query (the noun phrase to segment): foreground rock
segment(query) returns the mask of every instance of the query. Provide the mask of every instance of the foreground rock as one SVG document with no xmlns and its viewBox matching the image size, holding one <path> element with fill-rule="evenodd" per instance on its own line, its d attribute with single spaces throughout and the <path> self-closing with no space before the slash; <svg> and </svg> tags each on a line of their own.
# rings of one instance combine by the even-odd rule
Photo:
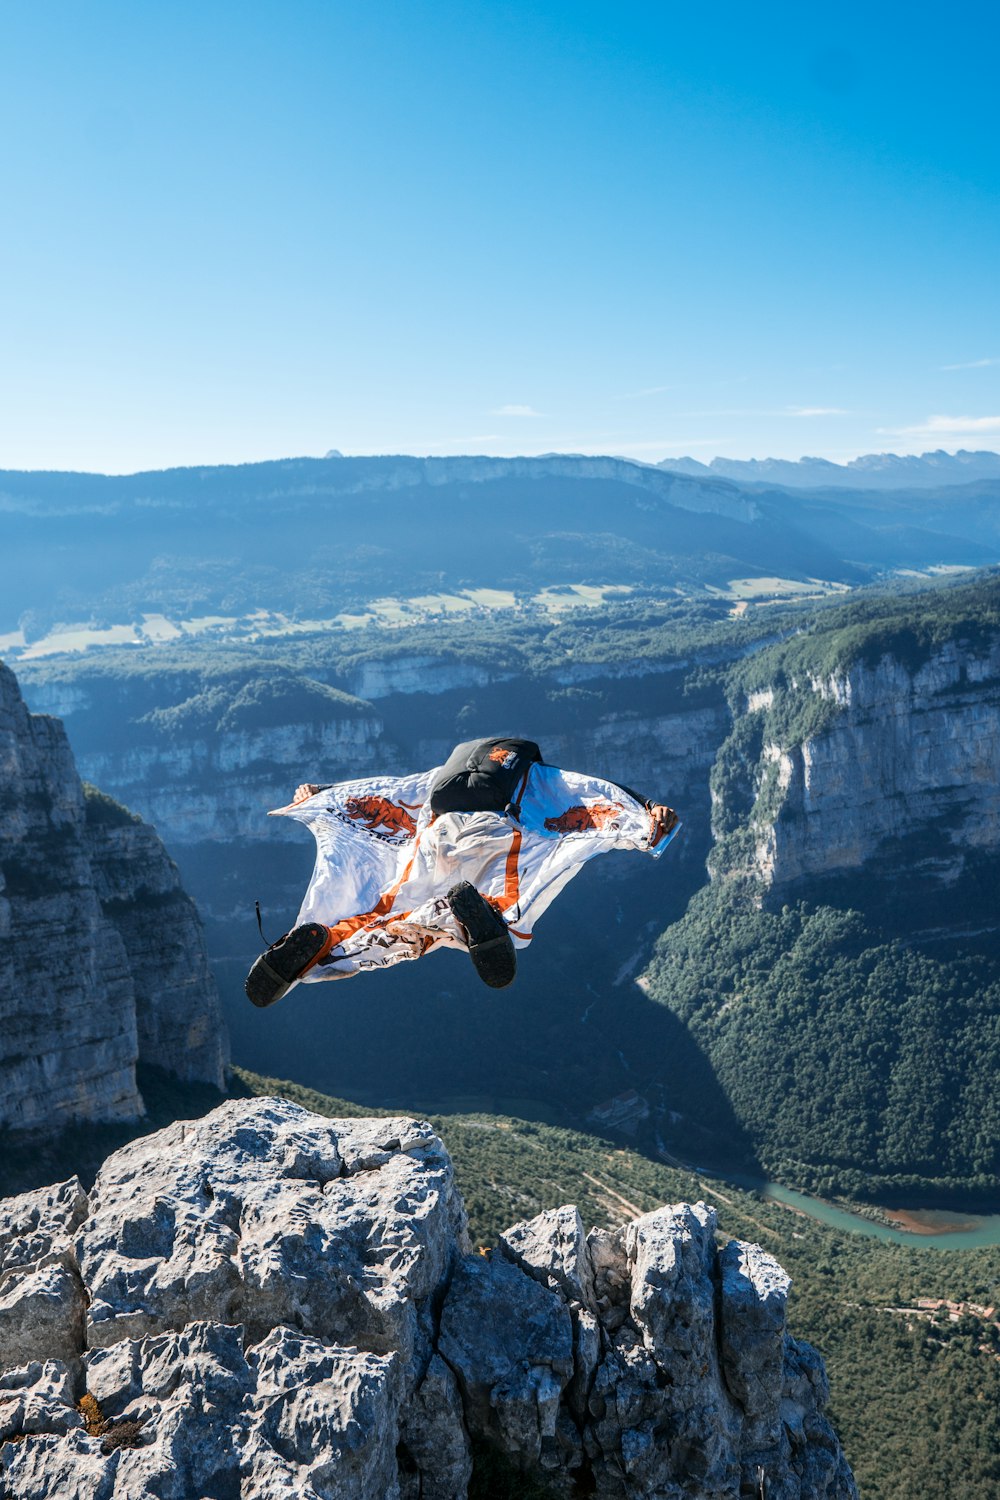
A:
<svg viewBox="0 0 1000 1500">
<path fill-rule="evenodd" d="M 284 1100 L 231 1101 L 197 1123 L 176 1125 L 120 1150 L 104 1164 L 88 1203 L 75 1181 L 0 1204 L 0 1491 L 11 1500 L 193 1500 L 208 1496 L 341 1500 L 463 1500 L 472 1474 L 470 1437 L 492 1445 L 525 1474 L 548 1479 L 553 1495 L 709 1500 L 760 1494 L 762 1478 L 769 1500 L 847 1499 L 857 1492 L 824 1410 L 827 1392 L 821 1359 L 785 1333 L 786 1275 L 763 1250 L 736 1242 L 716 1250 L 714 1212 L 703 1204 L 666 1207 L 615 1230 L 585 1232 L 575 1208 L 552 1211 L 507 1231 L 491 1257 L 469 1255 L 464 1212 L 447 1152 L 427 1124 L 411 1120 L 325 1120 Z"/>
</svg>

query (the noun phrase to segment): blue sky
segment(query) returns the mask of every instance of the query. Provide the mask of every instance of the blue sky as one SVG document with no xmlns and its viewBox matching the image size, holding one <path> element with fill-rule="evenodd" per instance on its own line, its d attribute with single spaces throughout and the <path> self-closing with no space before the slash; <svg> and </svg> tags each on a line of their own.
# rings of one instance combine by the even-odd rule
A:
<svg viewBox="0 0 1000 1500">
<path fill-rule="evenodd" d="M 643 458 L 819 454 L 841 460 L 869 451 L 1000 447 L 1000 134 L 994 117 L 1000 14 L 994 5 L 684 5 L 425 0 L 155 4 L 0 3 L 0 467 L 129 470 L 326 452 L 613 452 Z"/>
</svg>

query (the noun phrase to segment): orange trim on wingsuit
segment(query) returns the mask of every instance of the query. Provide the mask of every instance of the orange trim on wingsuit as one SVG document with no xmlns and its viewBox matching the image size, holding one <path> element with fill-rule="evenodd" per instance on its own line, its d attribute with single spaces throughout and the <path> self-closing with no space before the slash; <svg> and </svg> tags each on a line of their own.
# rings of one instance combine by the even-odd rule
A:
<svg viewBox="0 0 1000 1500">
<path fill-rule="evenodd" d="M 396 884 L 381 896 L 370 911 L 343 920 L 329 928 L 330 941 L 302 972 L 305 973 L 323 958 L 329 951 L 377 918 L 385 917 L 391 910 L 392 903 L 411 873 L 420 839 L 417 834 L 410 859 Z M 522 832 L 517 828 L 513 833 L 505 864 L 504 892 L 501 897 L 492 899 L 492 903 L 503 913 L 518 903 L 520 894 L 518 864 L 522 838 Z M 410 913 L 396 913 L 397 918 L 401 920 Z M 531 935 L 517 933 L 518 936 L 527 937 Z"/>
<path fill-rule="evenodd" d="M 410 859 L 396 884 L 381 896 L 370 911 L 344 919 L 330 928 L 331 939 L 329 947 L 324 950 L 324 954 L 329 952 L 331 948 L 340 944 L 374 919 L 388 915 L 397 894 L 411 873 L 421 835 L 417 835 Z"/>
<path fill-rule="evenodd" d="M 333 930 L 328 928 L 326 941 L 318 952 L 303 969 L 297 978 L 302 978 L 318 963 L 328 954 L 333 944 Z"/>
<path fill-rule="evenodd" d="M 501 912 L 507 911 L 519 901 L 519 877 L 518 864 L 522 838 L 521 829 L 515 829 L 512 835 L 511 845 L 506 858 L 504 891 L 502 896 L 493 902 Z"/>
</svg>

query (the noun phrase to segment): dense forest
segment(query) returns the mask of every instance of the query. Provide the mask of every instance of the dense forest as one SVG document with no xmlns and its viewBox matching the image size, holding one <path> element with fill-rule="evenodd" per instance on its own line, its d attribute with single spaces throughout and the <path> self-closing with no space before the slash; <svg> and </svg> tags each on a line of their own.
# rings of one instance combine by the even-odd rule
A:
<svg viewBox="0 0 1000 1500">
<path fill-rule="evenodd" d="M 855 910 L 797 903 L 766 911 L 752 885 L 727 880 L 698 892 L 683 919 L 663 934 L 647 976 L 650 992 L 683 1021 L 709 1064 L 768 1175 L 821 1192 L 904 1202 L 1000 1200 L 1000 1100 L 992 1083 L 1000 1072 L 1000 962 L 986 954 L 926 954 L 897 939 L 888 941 Z"/>
</svg>

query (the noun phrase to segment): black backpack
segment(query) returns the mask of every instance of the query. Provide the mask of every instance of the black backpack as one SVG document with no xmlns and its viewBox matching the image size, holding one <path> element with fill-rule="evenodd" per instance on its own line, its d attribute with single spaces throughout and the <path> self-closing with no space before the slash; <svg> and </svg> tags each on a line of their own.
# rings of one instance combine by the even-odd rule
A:
<svg viewBox="0 0 1000 1500">
<path fill-rule="evenodd" d="M 489 811 L 517 816 L 520 801 L 531 765 L 543 762 L 539 746 L 534 742 L 514 737 L 499 737 L 465 742 L 455 747 L 430 789 L 430 803 L 433 813 Z"/>
</svg>

